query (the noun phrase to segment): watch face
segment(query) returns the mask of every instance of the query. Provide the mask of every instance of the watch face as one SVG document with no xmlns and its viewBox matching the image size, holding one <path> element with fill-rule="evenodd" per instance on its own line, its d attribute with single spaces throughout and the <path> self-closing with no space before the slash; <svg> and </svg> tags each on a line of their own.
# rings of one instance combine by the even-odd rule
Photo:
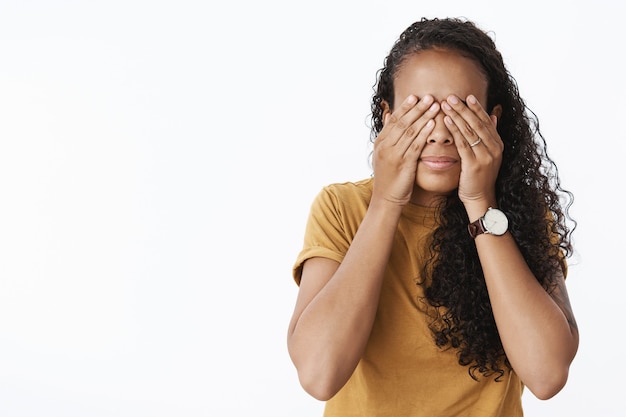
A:
<svg viewBox="0 0 626 417">
<path fill-rule="evenodd" d="M 490 208 L 486 213 L 483 218 L 483 223 L 486 230 L 490 233 L 496 235 L 501 235 L 505 233 L 508 229 L 508 220 L 505 214 L 501 211 L 497 209 Z"/>
</svg>

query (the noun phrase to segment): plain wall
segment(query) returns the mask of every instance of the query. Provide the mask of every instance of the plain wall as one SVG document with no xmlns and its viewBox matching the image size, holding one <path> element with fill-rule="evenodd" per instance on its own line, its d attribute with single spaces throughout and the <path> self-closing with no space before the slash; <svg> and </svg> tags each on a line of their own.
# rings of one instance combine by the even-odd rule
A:
<svg viewBox="0 0 626 417">
<path fill-rule="evenodd" d="M 624 7 L 609 1 L 528 1 L 517 4 L 491 1 L 416 2 L 410 1 L 225 2 L 121 0 L 84 2 L 4 0 L 0 5 L 0 416 L 122 417 L 194 416 L 321 417 L 322 404 L 302 391 L 286 350 L 286 332 L 297 291 L 290 269 L 300 248 L 309 204 L 326 183 L 361 179 L 370 175 L 368 115 L 375 74 L 400 31 L 422 16 L 465 16 L 491 32 L 528 105 L 538 115 L 549 153 L 558 164 L 563 185 L 577 196 L 571 212 L 579 223 L 574 235 L 577 253 L 571 261 L 568 284 L 582 339 L 567 386 L 555 398 L 542 403 L 527 393 L 524 398 L 527 416 L 624 416 L 621 376 L 626 372 L 621 349 L 624 286 L 621 195 L 624 178 L 625 126 Z"/>
</svg>

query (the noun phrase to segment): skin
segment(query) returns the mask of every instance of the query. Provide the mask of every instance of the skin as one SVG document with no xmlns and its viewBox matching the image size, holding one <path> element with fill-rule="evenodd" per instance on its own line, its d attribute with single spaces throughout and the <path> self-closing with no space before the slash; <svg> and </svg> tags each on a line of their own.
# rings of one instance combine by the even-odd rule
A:
<svg viewBox="0 0 626 417">
<path fill-rule="evenodd" d="M 483 109 L 487 95 L 487 81 L 476 62 L 453 52 L 435 49 L 420 52 L 407 58 L 393 83 L 397 106 L 393 109 L 384 102 L 384 126 L 374 144 L 374 187 L 370 206 L 342 263 L 322 258 L 313 258 L 305 261 L 297 300 L 288 332 L 288 348 L 304 389 L 318 400 L 329 400 L 347 382 L 358 363 L 367 344 L 377 308 L 382 282 L 402 208 L 407 204 L 432 205 L 442 196 L 457 190 L 471 222 L 481 217 L 489 207 L 496 207 L 495 182 L 502 159 L 503 143 L 495 128 L 502 109 L 497 105 L 489 116 Z M 501 236 L 479 235 L 475 240 L 499 333 L 509 361 L 525 385 L 540 399 L 547 399 L 559 392 L 566 383 L 570 366 L 578 347 L 578 334 L 562 275 L 558 280 L 557 289 L 549 295 L 539 284 L 528 267 L 509 232 Z"/>
</svg>

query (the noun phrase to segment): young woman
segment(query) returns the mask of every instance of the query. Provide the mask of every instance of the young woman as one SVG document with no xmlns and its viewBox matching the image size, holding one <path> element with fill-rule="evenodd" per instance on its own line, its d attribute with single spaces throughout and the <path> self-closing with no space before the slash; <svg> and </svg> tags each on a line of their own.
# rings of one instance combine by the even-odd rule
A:
<svg viewBox="0 0 626 417">
<path fill-rule="evenodd" d="M 565 287 L 566 259 L 572 252 L 568 210 L 572 195 L 560 186 L 555 164 L 548 156 L 534 115 L 528 111 L 491 38 L 471 22 L 458 19 L 422 19 L 403 31 L 379 72 L 372 104 L 373 178 L 325 186 L 312 204 L 303 246 L 293 269 L 299 291 L 288 333 L 288 348 L 303 388 L 317 399 L 326 401 L 325 416 L 507 416 L 523 416 L 521 395 L 525 386 L 541 400 L 557 395 L 567 381 L 569 368 L 578 348 L 578 332 Z"/>
</svg>

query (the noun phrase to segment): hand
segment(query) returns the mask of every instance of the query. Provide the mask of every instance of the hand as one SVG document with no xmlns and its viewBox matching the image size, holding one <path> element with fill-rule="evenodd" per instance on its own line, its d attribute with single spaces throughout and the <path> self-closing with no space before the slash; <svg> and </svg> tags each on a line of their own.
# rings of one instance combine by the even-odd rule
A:
<svg viewBox="0 0 626 417">
<path fill-rule="evenodd" d="M 458 193 L 460 200 L 467 206 L 478 202 L 482 206 L 496 205 L 495 184 L 502 160 L 504 145 L 496 129 L 497 123 L 497 116 L 487 114 L 478 101 L 473 95 L 468 96 L 466 104 L 456 96 L 450 95 L 442 104 L 442 109 L 445 114 L 444 120 L 448 129 L 451 133 L 461 159 L 461 172 Z"/>
<path fill-rule="evenodd" d="M 374 182 L 373 198 L 380 198 L 386 201 L 403 206 L 409 202 L 415 182 L 418 160 L 428 137 L 435 125 L 434 118 L 440 110 L 440 105 L 428 94 L 419 101 L 414 95 L 410 95 L 405 100 L 393 113 L 384 115 L 384 126 L 375 141 L 373 154 Z"/>
</svg>

